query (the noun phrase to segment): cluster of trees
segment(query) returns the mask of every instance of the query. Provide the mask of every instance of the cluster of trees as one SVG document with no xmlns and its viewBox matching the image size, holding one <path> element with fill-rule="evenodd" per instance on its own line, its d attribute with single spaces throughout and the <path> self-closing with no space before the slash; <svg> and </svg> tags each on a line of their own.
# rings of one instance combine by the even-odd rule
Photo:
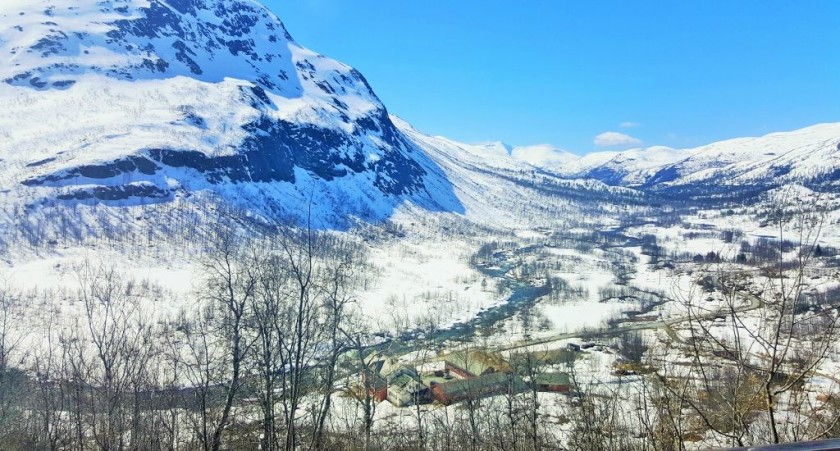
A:
<svg viewBox="0 0 840 451">
<path fill-rule="evenodd" d="M 647 427 L 651 437 L 658 437 L 657 449 L 684 449 L 688 442 L 702 439 L 720 446 L 747 446 L 756 444 L 789 442 L 837 437 L 840 417 L 837 400 L 840 393 L 840 382 L 829 368 L 838 356 L 837 340 L 840 327 L 837 298 L 833 296 L 812 296 L 814 282 L 823 279 L 818 273 L 814 279 L 822 216 L 817 214 L 779 211 L 776 222 L 779 240 L 761 240 L 752 250 L 768 256 L 757 260 L 762 271 L 745 270 L 725 264 L 712 265 L 701 275 L 702 283 L 679 295 L 687 316 L 678 333 L 670 334 L 684 361 L 681 366 L 666 363 L 675 355 L 664 348 L 652 349 L 645 357 L 659 371 L 643 379 L 646 397 L 638 402 L 655 410 Z M 707 301 L 712 291 L 717 301 L 712 308 Z M 789 234 L 795 235 L 791 241 L 784 238 Z"/>
<path fill-rule="evenodd" d="M 367 347 L 367 336 L 353 308 L 355 290 L 367 277 L 365 248 L 335 235 L 290 227 L 276 227 L 256 238 L 232 221 L 203 230 L 206 251 L 201 258 L 202 276 L 191 306 L 171 318 L 150 308 L 159 293 L 104 264 L 89 264 L 78 270 L 78 288 L 68 302 L 79 309 L 74 316 L 50 316 L 43 336 L 29 335 L 13 326 L 22 324 L 14 317 L 21 303 L 32 301 L 5 287 L 0 293 L 0 446 L 15 449 L 196 449 L 213 450 L 234 448 L 289 449 L 326 447 L 332 394 L 342 373 L 340 358 Z M 305 395 L 318 400 L 302 406 Z"/>
<path fill-rule="evenodd" d="M 618 346 L 626 360 L 615 368 L 614 378 L 596 385 L 578 384 L 575 389 L 580 394 L 569 414 L 565 445 L 572 449 L 619 449 L 680 450 L 703 446 L 731 447 L 825 439 L 840 436 L 840 381 L 833 368 L 840 355 L 837 344 L 840 331 L 840 315 L 835 274 L 827 277 L 825 257 L 832 254 L 818 243 L 823 217 L 819 214 L 797 211 L 778 211 L 776 221 L 778 240 L 763 239 L 750 248 L 758 256 L 749 260 L 754 268 L 728 264 L 713 252 L 699 260 L 705 266 L 695 273 L 699 281 L 686 292 L 677 291 L 676 299 L 681 305 L 681 321 L 665 324 L 662 330 L 648 334 L 659 336 L 655 345 L 634 334 L 622 334 Z"/>
</svg>

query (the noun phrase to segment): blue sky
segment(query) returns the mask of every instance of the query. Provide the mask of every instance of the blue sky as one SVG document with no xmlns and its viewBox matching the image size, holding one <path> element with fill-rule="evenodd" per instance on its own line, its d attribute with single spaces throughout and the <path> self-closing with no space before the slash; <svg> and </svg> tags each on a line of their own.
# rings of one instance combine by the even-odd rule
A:
<svg viewBox="0 0 840 451">
<path fill-rule="evenodd" d="M 355 67 L 363 73 L 388 108 L 423 131 L 467 142 L 501 140 L 514 145 L 549 143 L 577 153 L 632 147 L 638 144 L 614 134 L 598 140 L 602 144 L 626 141 L 614 146 L 596 145 L 594 137 L 609 131 L 635 138 L 645 146 L 662 145 L 684 148 L 724 139 L 794 129 L 822 122 L 840 121 L 840 0 L 785 1 L 586 1 L 532 0 L 517 2 L 498 0 L 419 1 L 371 0 L 263 0 L 282 20 L 300 44 Z"/>
</svg>

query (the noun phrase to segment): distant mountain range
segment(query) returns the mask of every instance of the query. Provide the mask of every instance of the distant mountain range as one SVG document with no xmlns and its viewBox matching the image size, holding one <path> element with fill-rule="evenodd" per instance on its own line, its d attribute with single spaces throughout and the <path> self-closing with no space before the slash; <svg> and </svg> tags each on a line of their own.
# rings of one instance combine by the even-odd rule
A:
<svg viewBox="0 0 840 451">
<path fill-rule="evenodd" d="M 529 160 L 531 164 L 571 177 L 592 177 L 608 184 L 647 189 L 664 189 L 695 184 L 721 184 L 729 186 L 798 183 L 829 190 L 836 187 L 840 171 L 840 122 L 818 125 L 790 132 L 774 133 L 759 138 L 742 138 L 723 141 L 691 149 L 677 150 L 665 147 L 654 147 L 617 152 L 599 152 L 572 159 L 567 152 L 546 152 L 543 158 Z"/>
</svg>

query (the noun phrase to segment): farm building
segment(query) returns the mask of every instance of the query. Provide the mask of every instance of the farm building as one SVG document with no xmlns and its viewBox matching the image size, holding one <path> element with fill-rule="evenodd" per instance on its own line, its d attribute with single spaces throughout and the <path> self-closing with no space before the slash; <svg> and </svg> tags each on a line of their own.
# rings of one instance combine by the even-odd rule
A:
<svg viewBox="0 0 840 451">
<path fill-rule="evenodd" d="M 536 376 L 535 381 L 538 390 L 542 392 L 550 392 L 569 393 L 571 390 L 571 384 L 569 375 L 566 373 L 543 373 Z"/>
<path fill-rule="evenodd" d="M 388 394 L 387 385 L 387 380 L 379 374 L 385 362 L 382 360 L 373 360 L 368 363 L 368 367 L 364 369 L 360 375 L 362 384 L 359 388 L 362 394 L 366 390 L 376 401 L 380 402 L 386 399 Z"/>
<path fill-rule="evenodd" d="M 445 362 L 445 371 L 464 379 L 472 378 L 483 375 L 494 373 L 508 373 L 512 371 L 511 367 L 500 355 L 477 350 L 470 350 L 468 351 L 461 351 L 453 353 L 446 357 Z"/>
<path fill-rule="evenodd" d="M 468 400 L 473 400 L 510 393 L 521 393 L 528 390 L 527 384 L 518 376 L 512 373 L 495 372 L 476 377 L 442 383 L 432 383 L 431 391 L 435 399 L 445 405 Z"/>
<path fill-rule="evenodd" d="M 419 375 L 415 369 L 405 365 L 395 365 L 382 371 L 386 372 L 384 376 L 388 387 L 387 399 L 393 404 L 397 406 L 404 406 L 417 403 L 422 403 L 427 401 L 429 397 L 429 390 L 427 386 L 421 383 Z"/>
<path fill-rule="evenodd" d="M 403 364 L 392 364 L 384 367 L 380 369 L 380 374 L 390 383 L 392 379 L 396 378 L 403 375 L 406 375 L 412 378 L 418 378 L 418 374 L 416 369 Z"/>
<path fill-rule="evenodd" d="M 422 404 L 428 402 L 430 397 L 430 388 L 423 384 L 417 379 L 407 374 L 401 374 L 396 377 L 389 380 L 388 385 L 387 399 L 396 406 L 401 407 L 416 404 Z"/>
<path fill-rule="evenodd" d="M 365 369 L 360 374 L 361 385 L 358 389 L 363 394 L 365 390 L 378 402 L 386 400 L 400 407 L 416 403 L 424 403 L 429 402 L 431 398 L 429 388 L 421 382 L 419 375 L 415 369 L 409 366 L 398 363 L 396 359 L 382 357 L 375 355 L 370 358 Z"/>
</svg>

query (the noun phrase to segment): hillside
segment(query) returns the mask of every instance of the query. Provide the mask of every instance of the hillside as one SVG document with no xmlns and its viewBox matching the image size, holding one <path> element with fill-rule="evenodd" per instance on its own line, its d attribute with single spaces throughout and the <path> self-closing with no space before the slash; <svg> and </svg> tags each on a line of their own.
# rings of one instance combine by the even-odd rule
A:
<svg viewBox="0 0 840 451">
<path fill-rule="evenodd" d="M 0 57 L 6 62 L 0 70 L 0 93 L 10 107 L 0 110 L 0 175 L 3 206 L 98 204 L 120 206 L 173 202 L 199 193 L 266 214 L 299 216 L 309 202 L 316 205 L 315 222 L 341 227 L 349 214 L 376 221 L 387 217 L 394 207 L 407 199 L 431 209 L 458 209 L 458 205 L 444 181 L 429 179 L 430 163 L 410 146 L 392 124 L 387 111 L 358 71 L 300 46 L 289 36 L 279 19 L 258 3 L 250 1 L 179 1 L 141 0 L 98 2 L 54 1 L 4 2 L 0 7 Z"/>
</svg>

